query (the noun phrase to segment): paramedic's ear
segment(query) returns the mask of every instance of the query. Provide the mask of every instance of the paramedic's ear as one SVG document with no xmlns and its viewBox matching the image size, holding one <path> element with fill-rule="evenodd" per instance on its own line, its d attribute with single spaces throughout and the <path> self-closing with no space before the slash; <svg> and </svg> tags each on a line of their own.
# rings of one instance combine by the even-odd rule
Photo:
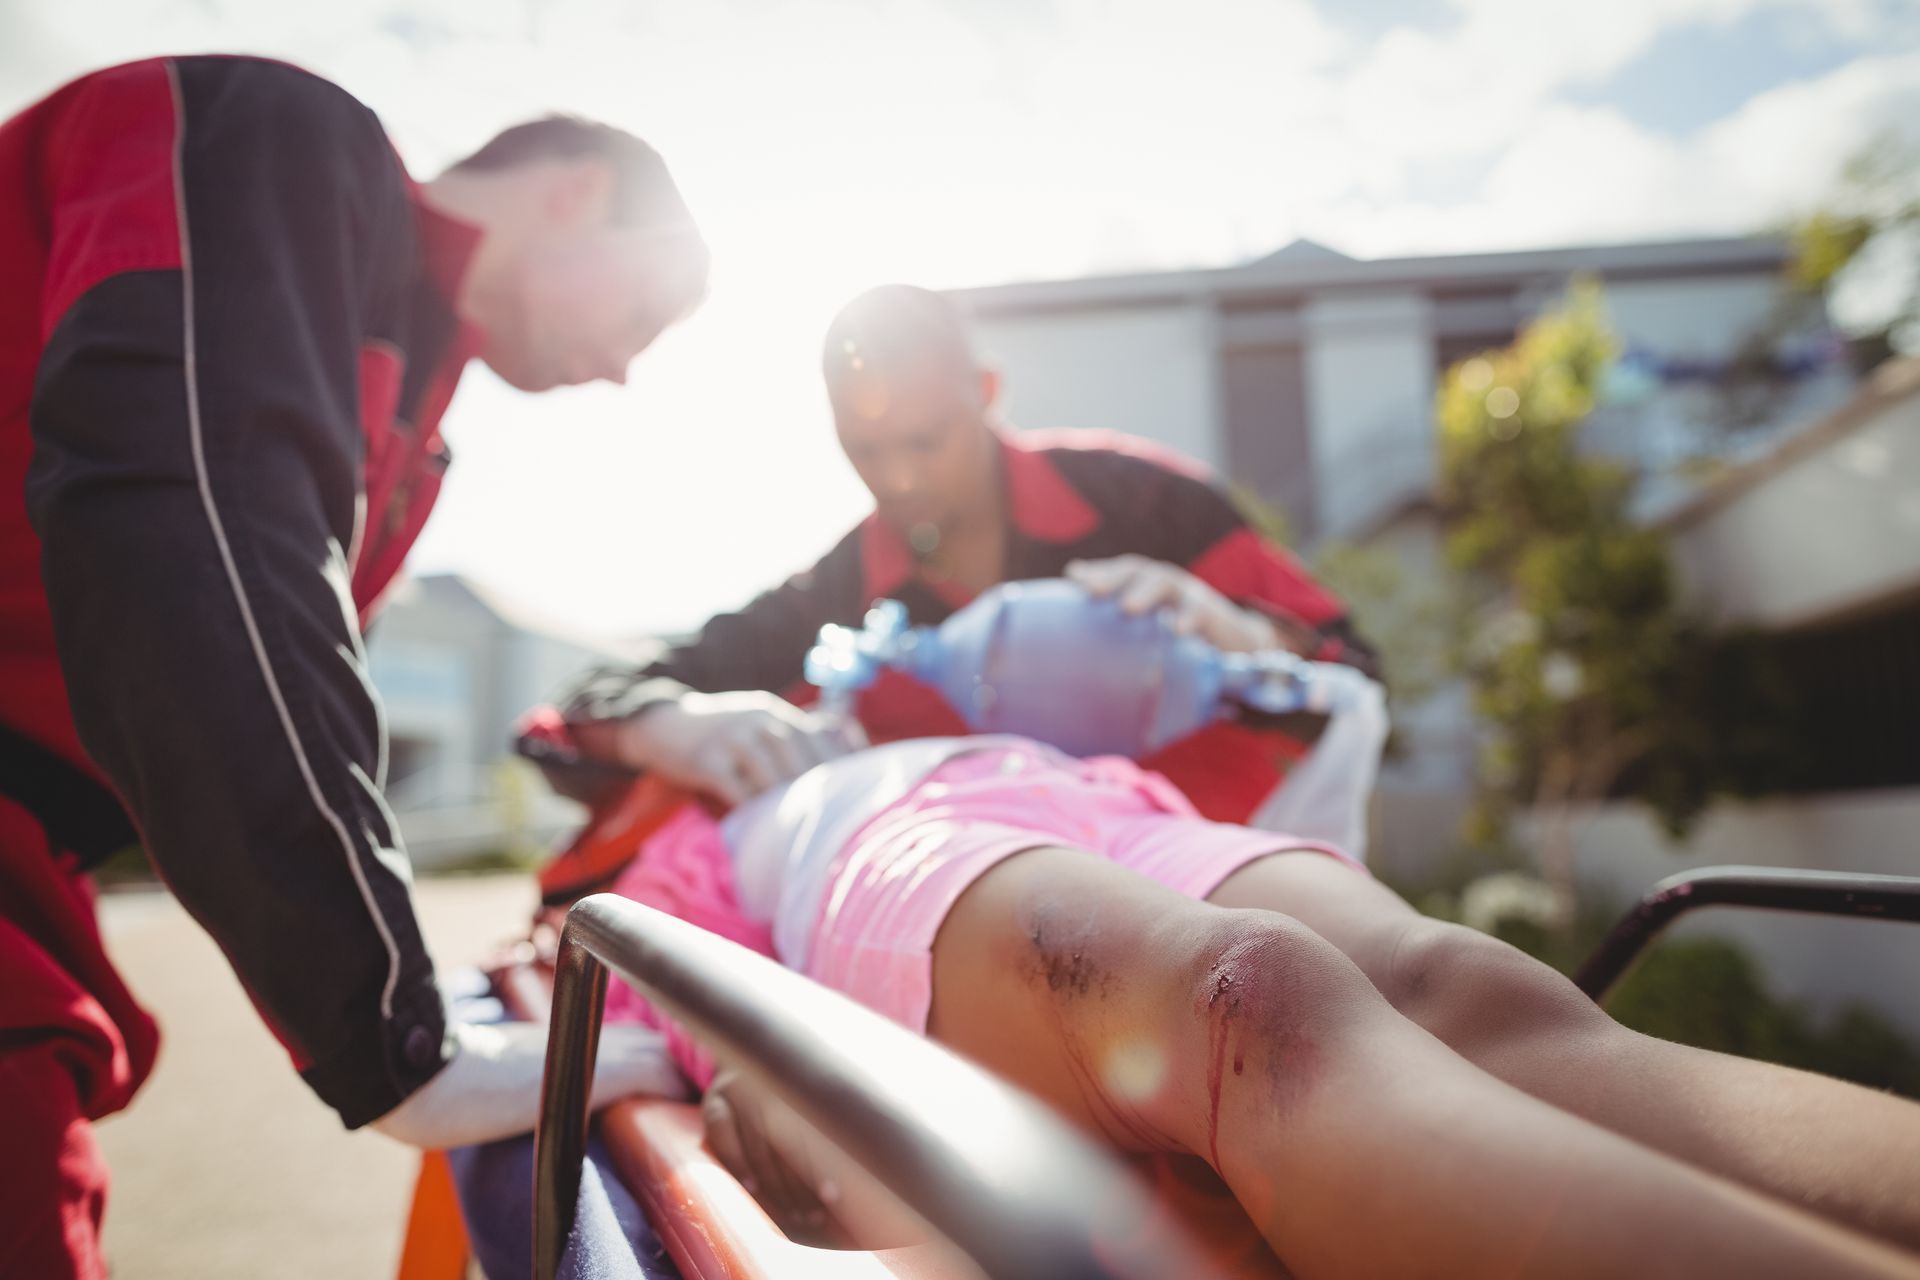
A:
<svg viewBox="0 0 1920 1280">
<path fill-rule="evenodd" d="M 1001 393 L 1002 383 L 1000 372 L 993 367 L 982 365 L 978 371 L 979 385 L 981 397 L 981 407 L 983 411 L 991 411 L 996 407 Z"/>
</svg>

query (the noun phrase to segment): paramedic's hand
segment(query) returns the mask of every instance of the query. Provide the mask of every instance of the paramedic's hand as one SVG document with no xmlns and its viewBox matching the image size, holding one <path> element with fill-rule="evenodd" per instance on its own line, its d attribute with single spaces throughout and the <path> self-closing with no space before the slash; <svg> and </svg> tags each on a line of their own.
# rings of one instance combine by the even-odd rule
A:
<svg viewBox="0 0 1920 1280">
<path fill-rule="evenodd" d="M 766 1089 L 732 1068 L 722 1068 L 709 1086 L 702 1107 L 708 1146 L 793 1240 L 829 1248 L 887 1249 L 931 1242 L 932 1230 L 885 1186 Z"/>
<path fill-rule="evenodd" d="M 775 695 L 757 690 L 712 694 L 690 693 L 644 710 L 623 725 L 622 755 L 629 763 L 734 805 L 800 775 L 810 768 L 866 745 L 857 725 L 845 725 L 797 707 Z"/>
<path fill-rule="evenodd" d="M 1239 607 L 1197 577 L 1177 566 L 1138 555 L 1124 555 L 1108 559 L 1070 562 L 1064 575 L 1096 596 L 1115 599 L 1126 613 L 1138 615 L 1157 610 L 1165 612 L 1174 631 L 1192 634 L 1226 652 L 1251 652 L 1295 648 L 1271 618 Z"/>
<path fill-rule="evenodd" d="M 546 1027 L 528 1023 L 506 1023 L 494 1025 L 454 1024 L 450 1029 L 455 1041 L 454 1057 L 428 1083 L 370 1126 L 389 1137 L 423 1149 L 442 1149 L 485 1142 L 532 1131 L 538 1112 L 547 1036 Z M 602 1027 L 590 1104 L 595 1111 L 622 1097 L 640 1094 L 685 1099 L 690 1093 L 659 1032 L 642 1026 L 615 1024 Z"/>
<path fill-rule="evenodd" d="M 722 1069 L 709 1086 L 701 1107 L 708 1147 L 790 1237 L 801 1241 L 825 1243 L 834 1225 L 831 1204 L 839 1193 L 832 1180 L 809 1159 L 808 1144 L 796 1137 L 804 1127 L 779 1103 L 728 1069 Z"/>
</svg>

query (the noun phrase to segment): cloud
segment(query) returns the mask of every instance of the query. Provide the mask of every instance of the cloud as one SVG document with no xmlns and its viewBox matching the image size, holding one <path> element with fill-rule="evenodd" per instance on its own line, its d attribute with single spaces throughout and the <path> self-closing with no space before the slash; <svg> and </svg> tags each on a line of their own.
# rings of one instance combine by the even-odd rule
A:
<svg viewBox="0 0 1920 1280">
<path fill-rule="evenodd" d="M 1739 234 L 1763 231 L 1817 202 L 1845 157 L 1883 129 L 1920 121 L 1920 52 L 1859 59 L 1824 76 L 1773 88 L 1692 137 L 1677 140 L 1637 126 L 1612 107 L 1551 104 L 1533 114 L 1492 164 L 1474 197 L 1446 204 L 1353 199 L 1327 214 L 1327 236 L 1363 254 L 1476 250 L 1701 234 Z"/>
<path fill-rule="evenodd" d="M 1455 0 L 1456 23 L 1437 32 L 1404 27 L 1390 31 L 1342 77 L 1338 93 L 1353 142 L 1403 159 L 1497 152 L 1528 129 L 1534 114 L 1572 88 L 1602 83 L 1647 50 L 1664 33 L 1689 27 L 1726 25 L 1763 8 L 1803 11 L 1821 22 L 1852 29 L 1865 0 L 1686 0 L 1612 0 L 1604 5 L 1541 3 L 1537 0 Z"/>
<path fill-rule="evenodd" d="M 475 568 L 514 594 L 592 625 L 685 625 L 795 568 L 861 513 L 864 498 L 830 443 L 812 349 L 830 310 L 857 287 L 890 277 L 940 285 L 1224 263 L 1265 252 L 1301 233 L 1367 256 L 1751 230 L 1816 197 L 1838 159 L 1883 122 L 1920 119 L 1914 25 L 1890 26 L 1883 0 L 1630 0 L 1583 6 L 1525 0 L 1450 0 L 1437 27 L 1399 26 L 1368 42 L 1309 0 L 806 0 L 655 0 L 329 0 L 321 6 L 236 0 L 0 0 L 0 114 L 91 66 L 177 49 L 222 48 L 286 56 L 338 81 L 378 110 L 416 171 L 430 172 L 517 118 L 559 107 L 595 114 L 642 132 L 665 152 L 716 247 L 715 290 L 702 312 L 637 365 L 632 387 L 523 400 L 484 376 L 471 377 L 449 422 L 461 460 L 420 562 Z M 1777 86 L 1713 125 L 1679 138 L 1641 128 L 1604 102 L 1572 102 L 1574 90 L 1604 85 L 1669 30 L 1732 22 L 1768 6 L 1884 50 L 1809 81 Z M 739 529 L 773 524 L 779 539 L 741 538 Z M 659 547 L 701 548 L 668 564 Z"/>
</svg>

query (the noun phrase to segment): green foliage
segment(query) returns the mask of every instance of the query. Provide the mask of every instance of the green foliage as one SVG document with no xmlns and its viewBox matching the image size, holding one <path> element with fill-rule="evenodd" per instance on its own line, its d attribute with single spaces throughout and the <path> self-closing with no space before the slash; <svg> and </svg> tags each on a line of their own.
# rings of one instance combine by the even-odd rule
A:
<svg viewBox="0 0 1920 1280">
<path fill-rule="evenodd" d="M 1628 477 L 1608 464 L 1580 457 L 1573 446 L 1577 427 L 1594 406 L 1602 376 L 1617 351 L 1595 285 L 1578 285 L 1567 306 L 1532 323 L 1513 346 L 1465 360 L 1446 374 L 1437 397 L 1441 501 L 1454 519 L 1448 550 L 1457 565 L 1473 572 L 1506 575 L 1545 538 L 1561 538 L 1620 508 L 1626 498 Z"/>
<path fill-rule="evenodd" d="M 1460 656 L 1478 711 L 1490 728 L 1474 835 L 1482 841 L 1498 836 L 1516 805 L 1560 806 L 1606 794 L 1621 771 L 1658 741 L 1670 672 L 1689 636 L 1679 615 L 1664 535 L 1634 523 L 1628 509 L 1632 476 L 1614 462 L 1587 456 L 1578 448 L 1578 428 L 1593 407 L 1615 347 L 1597 286 L 1579 284 L 1564 307 L 1535 321 L 1510 348 L 1473 357 L 1447 372 L 1439 392 L 1440 484 L 1449 559 L 1475 582 L 1477 622 Z"/>
<path fill-rule="evenodd" d="M 1801 730 L 1801 691 L 1787 678 L 1770 635 L 1750 629 L 1714 631 L 1690 619 L 1678 628 L 1673 654 L 1653 685 L 1661 706 L 1657 734 L 1644 754 L 1624 768 L 1617 790 L 1645 801 L 1673 839 L 1682 839 L 1691 822 L 1718 794 L 1753 798 L 1795 788 L 1806 771 L 1805 737 Z"/>
<path fill-rule="evenodd" d="M 1326 545 L 1313 558 L 1311 566 L 1317 578 L 1329 587 L 1347 606 L 1360 635 L 1377 647 L 1385 680 L 1396 708 L 1415 706 L 1449 681 L 1461 623 L 1456 585 L 1444 580 L 1417 579 L 1389 548 L 1344 542 Z"/>
<path fill-rule="evenodd" d="M 1606 323 L 1597 286 L 1578 285 L 1566 306 L 1532 323 L 1512 347 L 1475 356 L 1447 371 L 1436 401 L 1440 451 L 1439 492 L 1450 526 L 1448 553 L 1461 569 L 1496 577 L 1550 581 L 1546 560 L 1577 553 L 1572 541 L 1623 525 L 1630 478 L 1613 463 L 1582 457 L 1575 447 L 1577 428 L 1591 410 L 1616 345 Z"/>
<path fill-rule="evenodd" d="M 1635 476 L 1620 464 L 1582 452 L 1578 432 L 1595 403 L 1616 347 L 1597 286 L 1581 282 L 1563 306 L 1534 322 L 1511 347 L 1467 359 L 1446 373 L 1437 397 L 1442 511 L 1449 560 L 1467 578 L 1472 620 L 1456 658 L 1487 731 L 1469 840 L 1484 845 L 1504 844 L 1511 815 L 1526 807 L 1543 820 L 1542 852 L 1561 888 L 1571 896 L 1569 812 L 1575 806 L 1627 790 L 1650 805 L 1669 832 L 1680 837 L 1717 792 L 1751 793 L 1790 769 L 1780 729 L 1791 691 L 1772 675 L 1764 646 L 1710 629 L 1681 610 L 1665 532 L 1637 522 L 1629 507 Z"/>
</svg>

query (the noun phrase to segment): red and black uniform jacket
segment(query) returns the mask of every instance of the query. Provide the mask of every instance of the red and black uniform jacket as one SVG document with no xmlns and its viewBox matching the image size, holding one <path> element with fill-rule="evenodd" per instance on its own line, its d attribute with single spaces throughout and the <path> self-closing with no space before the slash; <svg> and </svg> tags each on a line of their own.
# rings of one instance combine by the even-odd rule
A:
<svg viewBox="0 0 1920 1280">
<path fill-rule="evenodd" d="M 1373 653 L 1355 634 L 1340 602 L 1312 579 L 1288 552 L 1262 539 L 1192 462 L 1153 444 L 1107 432 L 1022 432 L 1001 437 L 1000 470 L 1008 512 L 1006 579 L 1057 578 L 1070 561 L 1136 554 L 1183 567 L 1238 604 L 1268 613 L 1303 642 L 1309 656 L 1375 670 Z M 804 706 L 818 694 L 801 680 L 804 656 L 825 622 L 857 625 L 873 600 L 889 596 L 905 603 L 912 624 L 938 624 L 970 600 L 968 593 L 924 576 L 904 538 L 875 514 L 856 526 L 818 563 L 735 612 L 714 617 L 696 637 L 634 673 L 603 673 L 586 684 L 565 712 L 570 720 L 626 715 L 681 691 L 768 690 Z M 1173 779 L 1207 816 L 1223 821 L 1247 819 L 1302 748 L 1291 733 L 1223 722 L 1171 745 L 1143 762 Z M 872 741 L 968 732 L 959 714 L 932 688 L 903 673 L 887 672 L 860 697 L 857 712 Z"/>
<path fill-rule="evenodd" d="M 17 885 L 64 874 L 137 835 L 180 900 L 217 941 L 311 1086 L 353 1126 L 383 1115 L 444 1065 L 445 1014 L 411 905 L 406 857 L 380 791 L 385 768 L 384 727 L 367 679 L 361 626 L 425 519 L 446 466 L 437 423 L 478 335 L 460 325 L 450 304 L 478 233 L 425 209 L 374 114 L 339 88 L 283 63 L 196 56 L 141 62 L 84 77 L 0 126 L 0 786 L 0 800 L 30 811 L 47 839 L 0 848 L 0 879 Z M 53 960 L 43 986 L 95 967 L 9 894 L 0 907 L 14 949 L 37 945 Z M 32 1030 L 34 1013 L 20 991 L 0 998 L 0 1027 Z M 137 1067 L 89 1107 L 117 1107 L 145 1069 Z M 89 991 L 111 1010 L 125 993 Z"/>
</svg>

